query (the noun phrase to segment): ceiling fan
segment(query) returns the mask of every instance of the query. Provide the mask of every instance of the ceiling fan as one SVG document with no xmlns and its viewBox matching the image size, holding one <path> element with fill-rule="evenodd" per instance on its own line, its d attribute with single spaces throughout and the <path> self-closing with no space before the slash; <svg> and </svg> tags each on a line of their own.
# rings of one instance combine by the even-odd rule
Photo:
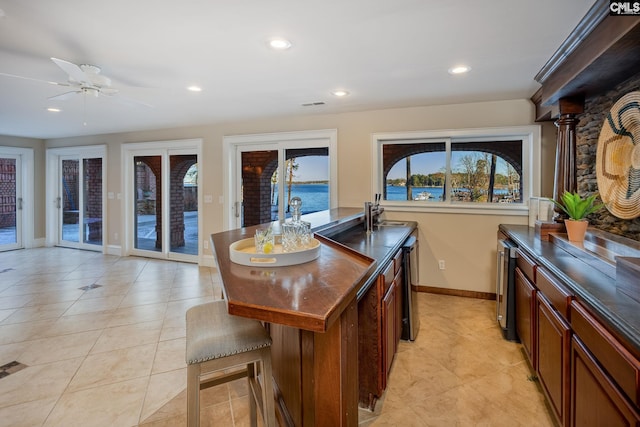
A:
<svg viewBox="0 0 640 427">
<path fill-rule="evenodd" d="M 54 85 L 68 87 L 72 90 L 47 98 L 50 100 L 67 100 L 79 95 L 96 97 L 101 96 L 111 97 L 118 94 L 119 90 L 111 87 L 111 79 L 101 74 L 101 68 L 95 65 L 85 64 L 77 65 L 71 62 L 53 57 L 50 59 L 69 76 L 66 82 L 49 81 L 0 72 L 1 76 L 17 78 L 42 82 Z M 120 99 L 127 103 L 131 103 L 149 106 L 148 104 L 125 98 Z"/>
</svg>

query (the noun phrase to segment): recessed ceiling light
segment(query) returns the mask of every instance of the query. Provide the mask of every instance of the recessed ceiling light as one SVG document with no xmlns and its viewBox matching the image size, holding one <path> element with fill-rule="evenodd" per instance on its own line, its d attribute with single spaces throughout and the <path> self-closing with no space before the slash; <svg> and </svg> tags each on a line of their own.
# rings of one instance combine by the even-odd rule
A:
<svg viewBox="0 0 640 427">
<path fill-rule="evenodd" d="M 289 49 L 292 45 L 290 41 L 286 39 L 282 38 L 274 38 L 269 41 L 269 45 L 272 49 L 277 50 L 285 50 Z"/>
<path fill-rule="evenodd" d="M 52 112 L 56 112 L 54 113 L 61 112 L 61 109 L 53 107 L 49 107 L 48 109 L 47 107 L 47 111 Z"/>
<path fill-rule="evenodd" d="M 449 69 L 448 71 L 449 73 L 454 75 L 459 74 L 463 74 L 469 72 L 471 69 L 471 67 L 462 65 L 458 66 L 456 66 Z"/>
<path fill-rule="evenodd" d="M 193 85 L 188 87 L 187 86 L 187 90 L 194 92 L 201 92 L 202 90 L 202 88 L 198 86 Z"/>
<path fill-rule="evenodd" d="M 344 97 L 349 95 L 349 92 L 344 90 L 336 90 L 332 92 L 331 92 L 334 96 L 339 97 Z"/>
</svg>

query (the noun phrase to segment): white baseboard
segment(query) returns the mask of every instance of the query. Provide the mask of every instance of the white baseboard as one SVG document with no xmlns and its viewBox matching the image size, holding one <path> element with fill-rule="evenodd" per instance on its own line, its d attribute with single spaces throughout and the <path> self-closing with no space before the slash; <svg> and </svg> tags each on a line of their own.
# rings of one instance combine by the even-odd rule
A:
<svg viewBox="0 0 640 427">
<path fill-rule="evenodd" d="M 46 245 L 46 238 L 38 238 L 33 239 L 31 248 L 41 247 L 45 247 Z"/>
<path fill-rule="evenodd" d="M 201 257 L 199 266 L 213 267 L 217 267 L 216 266 L 215 258 L 211 255 L 205 255 Z"/>
<path fill-rule="evenodd" d="M 121 256 L 122 252 L 121 246 L 117 245 L 107 245 L 106 250 L 106 254 L 111 255 L 117 256 Z"/>
</svg>

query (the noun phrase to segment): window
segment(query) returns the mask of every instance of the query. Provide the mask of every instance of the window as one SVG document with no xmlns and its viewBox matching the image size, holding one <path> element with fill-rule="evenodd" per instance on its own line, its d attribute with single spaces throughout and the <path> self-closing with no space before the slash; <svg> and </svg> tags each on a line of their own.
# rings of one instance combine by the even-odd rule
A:
<svg viewBox="0 0 640 427">
<path fill-rule="evenodd" d="M 527 199 L 539 191 L 539 147 L 540 133 L 538 125 L 529 127 L 417 132 L 386 134 L 374 134 L 375 187 L 374 192 L 381 193 L 385 206 L 401 206 L 415 208 L 450 208 L 492 210 L 499 209 L 526 210 Z"/>
</svg>

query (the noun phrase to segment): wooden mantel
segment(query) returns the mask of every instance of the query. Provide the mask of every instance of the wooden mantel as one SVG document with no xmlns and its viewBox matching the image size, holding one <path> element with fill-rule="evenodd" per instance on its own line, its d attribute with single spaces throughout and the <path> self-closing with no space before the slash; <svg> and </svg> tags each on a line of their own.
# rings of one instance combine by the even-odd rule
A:
<svg viewBox="0 0 640 427">
<path fill-rule="evenodd" d="M 640 16 L 609 16 L 609 0 L 598 0 L 574 30 L 535 77 L 542 86 L 531 99 L 536 106 L 536 121 L 556 120 L 560 116 L 559 101 L 564 98 L 584 98 L 609 89 L 637 72 L 640 68 Z"/>
</svg>

